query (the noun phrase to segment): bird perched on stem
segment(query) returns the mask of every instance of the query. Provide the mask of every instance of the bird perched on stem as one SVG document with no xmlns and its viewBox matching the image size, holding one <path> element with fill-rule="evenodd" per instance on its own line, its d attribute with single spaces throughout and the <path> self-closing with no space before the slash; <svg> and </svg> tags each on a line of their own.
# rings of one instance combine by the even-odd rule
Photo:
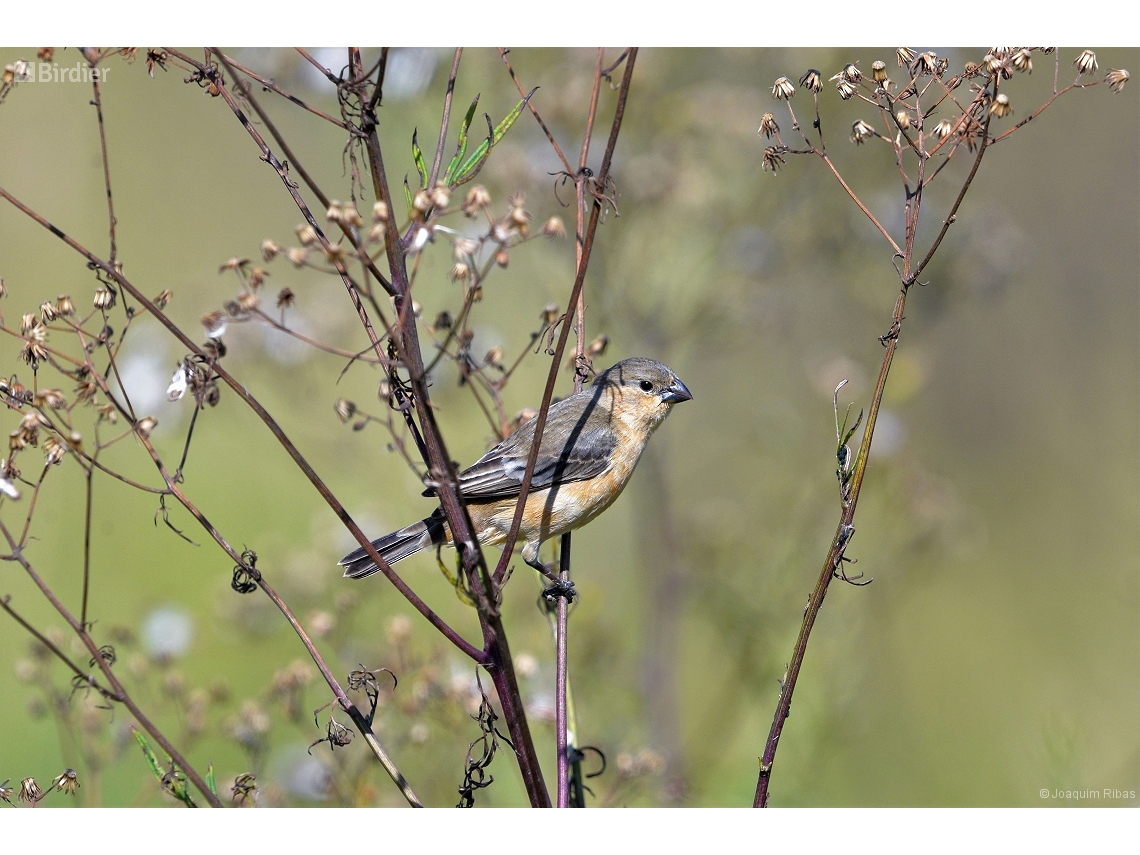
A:
<svg viewBox="0 0 1140 855">
<path fill-rule="evenodd" d="M 549 576 L 547 569 L 537 559 L 542 542 L 586 524 L 611 505 L 624 489 L 650 436 L 676 404 L 693 398 L 685 384 L 663 363 L 634 356 L 598 374 L 590 386 L 550 406 L 519 532 L 524 562 Z M 509 533 L 533 442 L 536 419 L 530 420 L 458 476 L 458 483 L 480 544 L 497 545 L 504 543 Z M 438 507 L 429 517 L 371 542 L 374 548 L 390 564 L 431 546 L 454 545 L 443 511 Z M 358 548 L 339 561 L 349 579 L 366 577 L 379 569 L 363 548 Z M 431 487 L 423 495 L 435 495 Z"/>
</svg>

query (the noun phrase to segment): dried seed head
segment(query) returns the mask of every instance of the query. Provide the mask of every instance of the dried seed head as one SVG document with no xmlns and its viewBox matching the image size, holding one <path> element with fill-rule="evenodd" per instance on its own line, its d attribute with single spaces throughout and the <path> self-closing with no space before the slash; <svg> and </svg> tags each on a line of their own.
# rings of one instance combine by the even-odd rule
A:
<svg viewBox="0 0 1140 855">
<path fill-rule="evenodd" d="M 326 212 L 326 218 L 328 221 L 340 223 L 343 218 L 343 212 L 340 200 L 330 200 L 328 208 Z"/>
<path fill-rule="evenodd" d="M 308 253 L 306 249 L 299 247 L 295 247 L 285 250 L 285 256 L 296 269 L 304 266 L 306 262 Z"/>
<path fill-rule="evenodd" d="M 44 440 L 43 448 L 46 459 L 46 465 L 55 465 L 61 462 L 66 453 L 66 448 L 55 436 L 51 436 Z"/>
<path fill-rule="evenodd" d="M 1122 69 L 1116 69 L 1109 72 L 1105 78 L 1105 83 L 1111 88 L 1114 93 L 1120 93 L 1124 86 L 1129 81 L 1130 77 L 1128 70 Z"/>
<path fill-rule="evenodd" d="M 477 284 L 471 286 L 468 292 L 468 297 L 473 304 L 481 301 L 483 297 L 483 289 L 481 285 Z M 466 346 L 473 334 L 469 330 L 466 335 L 466 339 L 460 342 Z"/>
<path fill-rule="evenodd" d="M 40 312 L 42 320 L 45 324 L 54 320 L 58 315 L 55 305 L 49 301 L 46 301 L 40 305 Z"/>
<path fill-rule="evenodd" d="M 832 78 L 832 80 L 840 78 L 847 80 L 852 83 L 857 83 L 861 81 L 863 76 L 861 72 L 856 65 L 852 63 L 847 63 L 839 74 Z"/>
<path fill-rule="evenodd" d="M 453 267 L 450 274 L 450 278 L 454 281 L 463 281 L 470 277 L 470 269 L 466 263 L 461 262 L 457 262 Z"/>
<path fill-rule="evenodd" d="M 317 232 L 313 226 L 307 223 L 304 223 L 297 226 L 295 231 L 302 246 L 308 247 L 318 242 Z"/>
<path fill-rule="evenodd" d="M 77 775 L 74 769 L 68 768 L 53 781 L 53 785 L 57 787 L 62 792 L 68 795 L 74 795 L 80 785 L 77 779 Z"/>
<path fill-rule="evenodd" d="M 446 208 L 450 200 L 450 194 L 446 185 L 440 183 L 435 186 L 430 193 L 430 197 L 432 205 L 437 208 Z"/>
<path fill-rule="evenodd" d="M 432 324 L 432 328 L 436 330 L 449 330 L 453 325 L 453 319 L 450 313 L 444 310 L 437 315 Z"/>
<path fill-rule="evenodd" d="M 374 222 L 381 223 L 387 221 L 389 214 L 388 206 L 386 202 L 381 199 L 373 204 L 372 214 Z"/>
<path fill-rule="evenodd" d="M 950 135 L 953 126 L 951 120 L 947 119 L 943 119 L 934 126 L 932 133 L 937 139 L 942 139 Z"/>
<path fill-rule="evenodd" d="M 269 276 L 269 273 L 264 268 L 258 267 L 254 267 L 250 274 L 249 283 L 250 288 L 257 290 L 264 282 L 265 278 Z"/>
<path fill-rule="evenodd" d="M 76 312 L 72 301 L 69 295 L 61 295 L 57 297 L 54 309 L 57 315 L 62 316 L 71 316 Z"/>
<path fill-rule="evenodd" d="M 557 216 L 551 216 L 542 227 L 542 233 L 549 238 L 562 238 L 566 236 L 566 229 L 563 220 Z"/>
<path fill-rule="evenodd" d="M 153 302 L 158 309 L 161 310 L 167 306 L 172 298 L 172 292 L 168 289 L 164 289 L 161 293 L 154 298 Z"/>
<path fill-rule="evenodd" d="M 603 355 L 608 346 L 610 339 L 605 335 L 600 335 L 587 345 L 584 351 L 585 355 L 592 358 Z"/>
<path fill-rule="evenodd" d="M 114 405 L 108 403 L 98 408 L 98 419 L 102 421 L 106 420 L 113 424 L 117 422 L 118 415 Z"/>
<path fill-rule="evenodd" d="M 285 287 L 278 293 L 277 297 L 276 304 L 279 309 L 286 309 L 293 305 L 296 297 L 289 287 Z"/>
<path fill-rule="evenodd" d="M 500 268 L 506 268 L 509 264 L 509 254 L 507 248 L 502 248 L 496 253 L 495 262 Z"/>
<path fill-rule="evenodd" d="M 1013 110 L 1008 97 L 1005 93 L 999 93 L 990 106 L 990 113 L 998 118 L 1002 118 L 1013 113 Z"/>
<path fill-rule="evenodd" d="M 822 84 L 821 73 L 816 69 L 810 67 L 800 79 L 800 85 L 808 89 L 814 93 L 818 93 L 822 88 Z"/>
<path fill-rule="evenodd" d="M 381 242 L 385 240 L 386 230 L 384 223 L 380 222 L 376 222 L 369 230 L 367 236 L 367 242 Z"/>
<path fill-rule="evenodd" d="M 490 349 L 486 354 L 484 358 L 484 364 L 497 368 L 502 368 L 504 355 L 504 351 L 502 347 L 497 346 Z"/>
<path fill-rule="evenodd" d="M 354 416 L 357 411 L 356 405 L 350 400 L 343 398 L 338 398 L 334 405 L 334 409 L 338 418 L 342 423 L 346 423 Z"/>
<path fill-rule="evenodd" d="M 861 144 L 875 135 L 874 128 L 863 120 L 861 119 L 853 123 L 850 141 L 856 144 Z"/>
<path fill-rule="evenodd" d="M 972 62 L 966 62 L 964 66 L 964 76 L 968 78 L 972 78 L 976 76 L 982 68 L 979 64 Z"/>
<path fill-rule="evenodd" d="M 389 402 L 392 396 L 392 386 L 391 381 L 387 378 L 382 378 L 378 383 L 377 392 L 377 396 L 379 400 L 385 403 Z"/>
<path fill-rule="evenodd" d="M 219 273 L 229 270 L 231 271 L 242 270 L 250 263 L 248 259 L 233 257 L 222 264 L 219 268 Z"/>
<path fill-rule="evenodd" d="M 1011 61 L 1012 65 L 1018 72 L 1031 73 L 1033 68 L 1031 55 L 1028 49 L 1022 48 L 1012 55 Z"/>
<path fill-rule="evenodd" d="M 507 219 L 514 225 L 520 228 L 526 225 L 530 220 L 530 215 L 525 209 L 525 196 L 521 192 L 509 197 L 508 202 L 510 209 Z"/>
<path fill-rule="evenodd" d="M 262 256 L 265 261 L 270 261 L 278 254 L 282 251 L 281 246 L 271 239 L 267 239 L 262 241 L 260 248 Z"/>
<path fill-rule="evenodd" d="M 157 419 L 151 416 L 147 416 L 137 422 L 136 427 L 137 433 L 143 437 L 149 437 L 158 423 Z"/>
<path fill-rule="evenodd" d="M 541 319 L 544 326 L 549 327 L 555 323 L 559 316 L 559 308 L 557 303 L 549 303 L 544 308 L 541 315 Z"/>
<path fill-rule="evenodd" d="M 899 67 L 903 67 L 908 66 L 915 58 L 915 54 L 913 50 L 907 47 L 900 47 L 896 49 L 896 55 Z"/>
<path fill-rule="evenodd" d="M 758 135 L 762 135 L 769 139 L 779 133 L 779 128 L 771 112 L 767 112 L 762 117 L 758 131 Z"/>
<path fill-rule="evenodd" d="M 32 777 L 27 777 L 21 783 L 19 797 L 20 801 L 27 803 L 33 803 L 38 801 L 43 798 L 45 794 Z"/>
<path fill-rule="evenodd" d="M 108 288 L 102 287 L 95 290 L 93 301 L 94 308 L 105 311 L 113 307 L 116 300 L 116 295 L 114 291 Z"/>
<path fill-rule="evenodd" d="M 59 409 L 66 406 L 66 400 L 61 390 L 57 389 L 43 389 L 36 393 L 33 399 L 33 403 L 37 406 L 46 406 L 52 409 Z"/>
<path fill-rule="evenodd" d="M 420 252 L 431 238 L 433 233 L 431 228 L 427 227 L 416 228 L 411 244 L 408 248 L 408 253 L 412 254 Z"/>
<path fill-rule="evenodd" d="M 41 324 L 33 313 L 26 313 L 22 315 L 20 329 L 21 336 L 26 336 Z"/>
<path fill-rule="evenodd" d="M 215 339 L 219 338 L 225 333 L 227 326 L 226 314 L 221 311 L 215 311 L 202 315 L 201 322 L 205 329 L 205 333 L 208 338 Z"/>
<path fill-rule="evenodd" d="M 338 261 L 343 264 L 350 254 L 350 250 L 348 246 L 344 244 L 330 244 L 327 248 L 322 247 L 321 252 L 327 258 L 329 262 L 335 265 Z"/>
<path fill-rule="evenodd" d="M 762 169 L 766 171 L 771 171 L 774 173 L 785 164 L 779 149 L 775 146 L 771 146 L 765 149 L 762 158 Z"/>
<path fill-rule="evenodd" d="M 1074 65 L 1078 68 L 1078 73 L 1082 75 L 1093 72 L 1098 71 L 1098 65 L 1095 53 L 1090 50 L 1084 50 L 1074 61 Z"/>
<path fill-rule="evenodd" d="M 257 294 L 251 291 L 245 291 L 237 296 L 237 304 L 242 313 L 248 314 L 254 310 L 259 305 L 259 298 Z"/>
<path fill-rule="evenodd" d="M 898 125 L 901 129 L 906 130 L 911 127 L 911 117 L 908 111 L 904 109 L 901 109 L 896 112 L 895 118 Z"/>
<path fill-rule="evenodd" d="M 1003 67 L 1004 63 L 1002 58 L 995 54 L 989 53 L 984 56 L 982 62 L 982 66 L 987 73 L 992 75 L 1000 72 Z"/>
<path fill-rule="evenodd" d="M 836 88 L 842 100 L 849 100 L 857 91 L 857 86 L 845 78 L 840 78 L 836 84 Z"/>
<path fill-rule="evenodd" d="M 469 217 L 474 217 L 479 211 L 488 207 L 491 203 L 491 197 L 486 188 L 481 185 L 475 185 L 466 195 L 462 208 L 465 215 Z"/>
<path fill-rule="evenodd" d="M 424 215 L 431 209 L 432 205 L 431 197 L 426 190 L 421 189 L 414 194 L 413 201 L 413 212 L 417 215 L 417 219 L 423 219 Z"/>
<path fill-rule="evenodd" d="M 456 261 L 465 261 L 474 255 L 477 251 L 479 246 L 477 242 L 468 238 L 460 237 L 455 240 L 453 247 L 453 254 Z"/>
<path fill-rule="evenodd" d="M 785 100 L 790 100 L 796 92 L 795 88 L 787 77 L 780 77 L 775 82 L 772 88 L 772 94 L 775 98 Z"/>
<path fill-rule="evenodd" d="M 910 67 L 910 72 L 912 77 L 924 75 L 933 75 L 937 73 L 939 63 L 937 55 L 933 52 L 924 52 L 916 57 Z"/>
<path fill-rule="evenodd" d="M 875 82 L 880 84 L 887 80 L 886 64 L 882 61 L 878 60 L 872 63 L 872 77 Z"/>
</svg>

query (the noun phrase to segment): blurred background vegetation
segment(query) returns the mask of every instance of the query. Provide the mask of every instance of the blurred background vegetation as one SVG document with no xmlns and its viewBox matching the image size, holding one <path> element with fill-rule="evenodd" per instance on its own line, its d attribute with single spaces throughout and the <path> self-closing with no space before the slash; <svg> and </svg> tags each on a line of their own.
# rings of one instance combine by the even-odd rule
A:
<svg viewBox="0 0 1140 855">
<path fill-rule="evenodd" d="M 1136 552 L 1140 464 L 1139 89 L 1069 93 L 989 155 L 923 287 L 912 292 L 848 554 L 875 583 L 863 589 L 834 584 L 815 630 L 773 775 L 773 805 L 1058 806 L 1039 789 L 1140 789 L 1140 590 Z M 696 396 L 658 431 L 623 499 L 574 538 L 574 573 L 582 598 L 572 611 L 570 663 L 582 739 L 610 759 L 590 805 L 749 805 L 781 675 L 838 516 L 831 392 L 846 377 L 841 402 L 868 403 L 898 285 L 887 247 L 820 162 L 795 157 L 777 174 L 762 171 L 758 119 L 769 109 L 792 138 L 770 92 L 775 77 L 894 59 L 894 49 L 642 50 L 615 159 L 619 214 L 601 225 L 586 287 L 588 333 L 611 339 L 600 365 L 638 354 L 670 363 Z M 224 788 L 239 772 L 256 772 L 264 804 L 404 804 L 359 740 L 331 755 L 310 714 L 331 698 L 293 633 L 265 597 L 232 592 L 230 563 L 179 507 L 170 517 L 200 548 L 156 524 L 154 497 L 96 479 L 92 608 L 96 635 L 117 644 L 120 676 L 201 771 L 211 761 Z M 391 667 L 401 679 L 378 713 L 378 735 L 426 803 L 453 804 L 467 745 L 480 734 L 470 715 L 475 671 L 378 576 L 350 584 L 334 564 L 352 544 L 336 519 L 252 413 L 223 387 L 221 403 L 200 416 L 184 488 L 232 543 L 256 549 L 262 570 L 308 625 L 336 669 Z M 132 65 L 114 58 L 103 92 L 121 260 L 143 292 L 173 291 L 169 314 L 200 340 L 200 317 L 237 291 L 217 267 L 232 256 L 256 257 L 263 238 L 294 244 L 298 211 L 231 112 L 173 70 L 148 78 L 142 57 Z M 432 505 L 380 429 L 353 432 L 338 421 L 332 403 L 343 395 L 376 413 L 376 371 L 325 355 L 250 323 L 227 331 L 228 367 L 265 404 L 365 529 L 378 535 L 425 515 Z M 0 619 L 0 780 L 79 770 L 78 804 L 167 804 L 126 729 L 129 716 L 68 692 L 65 670 L 37 657 L 24 630 Z M 90 86 L 26 83 L 0 104 L 0 185 L 98 253 L 106 255 L 106 207 Z M 476 309 L 473 354 L 524 349 L 546 303 L 564 304 L 572 283 L 573 241 L 527 243 L 490 280 Z M 97 283 L 78 256 L 10 206 L 0 206 L 0 256 L 6 323 L 65 292 L 85 308 Z M 435 141 L 451 50 L 393 52 L 379 127 L 391 180 L 415 174 L 408 141 Z M 549 784 L 553 782 L 553 649 L 532 572 L 522 567 L 506 590 L 506 620 Z M 27 556 L 72 606 L 81 587 L 83 475 L 69 460 L 47 482 Z M 578 151 L 596 54 L 591 50 L 513 50 L 514 67 L 567 153 Z M 499 210 L 518 191 L 537 221 L 574 214 L 555 197 L 557 161 L 536 123 L 525 113 L 479 175 Z M 823 126 L 836 165 L 893 234 L 901 235 L 902 193 L 889 147 L 847 143 L 849 125 L 869 111 L 824 87 Z M 128 337 L 123 365 L 136 406 L 157 416 L 156 446 L 176 460 L 193 405 L 163 398 L 183 350 L 150 318 Z M 339 281 L 277 261 L 266 288 L 294 290 L 298 328 L 352 351 L 367 343 Z M 259 96 L 307 168 L 332 197 L 349 197 L 339 130 L 267 93 Z M 434 374 L 434 399 L 453 455 L 466 466 L 486 450 L 492 434 L 450 364 Z M 496 51 L 466 50 L 456 88 L 457 114 L 474 98 L 497 120 L 519 99 Z M 226 51 L 335 114 L 334 89 L 291 50 Z M 478 627 L 427 554 L 400 564 L 401 574 L 471 639 Z M 427 252 L 415 289 L 426 319 L 461 302 L 446 243 Z M 2 565 L 0 591 L 39 626 L 65 629 L 15 564 Z M 508 413 L 539 405 L 548 359 L 529 356 L 505 393 Z M 1017 121 L 1049 97 L 1052 62 L 1038 56 L 1036 72 L 1009 85 Z M 498 757 L 480 805 L 526 803 L 510 753 Z M 924 199 L 926 243 L 969 166 L 962 158 Z M 152 485 L 155 471 L 139 445 L 126 441 L 107 462 Z M 1 374 L 32 380 L 12 338 L 0 343 Z M 591 165 L 600 161 L 615 95 L 604 86 Z M 1138 50 L 1098 50 L 1101 69 L 1138 67 Z M 986 51 L 934 48 L 955 70 Z M 36 51 L 0 49 L 0 66 Z M 83 59 L 73 48 L 55 53 L 61 66 Z M 344 51 L 315 54 L 338 71 Z M 1072 49 L 1062 51 L 1062 81 L 1071 76 Z"/>
</svg>

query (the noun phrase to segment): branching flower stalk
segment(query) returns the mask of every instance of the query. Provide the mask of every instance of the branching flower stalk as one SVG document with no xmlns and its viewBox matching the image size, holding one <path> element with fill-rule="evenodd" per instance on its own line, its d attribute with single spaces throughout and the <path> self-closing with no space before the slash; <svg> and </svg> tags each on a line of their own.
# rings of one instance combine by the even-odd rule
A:
<svg viewBox="0 0 1140 855">
<path fill-rule="evenodd" d="M 1030 50 L 1052 52 L 1056 49 L 993 48 L 979 64 L 969 63 L 961 74 L 945 79 L 948 62 L 929 52 L 916 56 L 908 48 L 899 48 L 899 64 L 907 69 L 907 83 L 898 92 L 886 75 L 885 63 L 876 62 L 870 79 L 851 63 L 832 79 L 844 101 L 854 96 L 878 110 L 887 132 L 879 135 L 862 119 L 853 126 L 851 140 L 858 145 L 874 137 L 891 145 L 905 193 L 905 234 L 901 247 L 857 195 L 827 155 L 817 97 L 813 125 L 818 133 L 817 146 L 797 121 L 791 102 L 796 90 L 786 77 L 778 79 L 771 93 L 786 104 L 793 128 L 800 135 L 804 148 L 793 149 L 783 142 L 773 116 L 767 113 L 761 123 L 760 134 L 777 141 L 764 151 L 764 169 L 777 170 L 786 154 L 815 154 L 825 164 L 854 203 L 865 214 L 891 247 L 901 287 L 894 306 L 888 331 L 879 338 L 885 349 L 858 452 L 853 458 L 846 442 L 848 436 L 838 436 L 837 459 L 841 493 L 841 516 L 817 582 L 805 608 L 803 622 L 782 680 L 776 710 L 760 763 L 753 807 L 767 807 L 774 759 L 813 627 L 833 578 L 860 585 L 868 583 L 845 575 L 846 551 L 855 532 L 854 515 L 867 468 L 873 435 L 892 360 L 899 342 L 907 296 L 933 258 L 956 219 L 988 148 L 1023 127 L 1066 92 L 1098 85 L 1101 80 L 1088 80 L 1085 74 L 1096 70 L 1096 59 L 1089 50 L 1077 57 L 1078 76 L 1071 85 L 1058 90 L 1060 55 L 1055 58 L 1054 95 L 1021 122 L 1000 133 L 991 136 L 991 122 L 1013 112 L 1007 95 L 999 91 L 1001 82 L 1031 68 Z M 927 252 L 916 261 L 915 247 L 924 190 L 961 147 L 976 152 L 971 167 Z M 928 128 L 927 123 L 946 102 L 953 104 L 952 116 Z M 1111 72 L 1104 82 L 1123 85 L 1129 77 L 1126 71 Z M 966 105 L 958 102 L 953 93 L 968 84 L 972 96 Z M 818 72 L 809 72 L 800 83 L 818 92 Z M 918 161 L 914 180 L 909 177 L 905 158 L 912 156 Z M 935 156 L 945 160 L 928 175 L 928 165 Z M 933 88 L 936 96 L 931 104 L 923 100 Z M 928 140 L 939 140 L 928 150 Z"/>
</svg>

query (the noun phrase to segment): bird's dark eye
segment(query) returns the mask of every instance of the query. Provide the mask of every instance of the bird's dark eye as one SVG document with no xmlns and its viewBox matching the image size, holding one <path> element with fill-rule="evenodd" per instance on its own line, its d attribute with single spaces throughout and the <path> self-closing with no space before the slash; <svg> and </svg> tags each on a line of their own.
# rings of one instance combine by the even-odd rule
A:
<svg viewBox="0 0 1140 855">
<path fill-rule="evenodd" d="M 651 382 L 647 380 L 642 380 L 639 385 L 642 390 L 646 392 L 652 391 L 653 386 Z"/>
</svg>

